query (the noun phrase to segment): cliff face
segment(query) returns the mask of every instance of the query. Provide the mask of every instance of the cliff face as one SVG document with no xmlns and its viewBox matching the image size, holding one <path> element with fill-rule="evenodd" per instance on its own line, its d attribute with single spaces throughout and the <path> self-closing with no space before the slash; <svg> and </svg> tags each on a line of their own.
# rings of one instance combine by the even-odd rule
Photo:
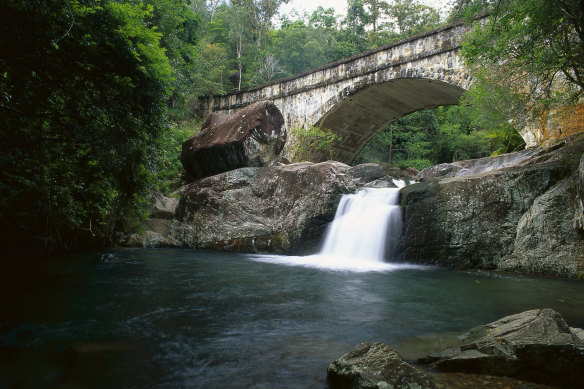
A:
<svg viewBox="0 0 584 389">
<path fill-rule="evenodd" d="M 430 263 L 459 268 L 497 269 L 539 274 L 549 274 L 573 277 L 581 277 L 584 273 L 583 189 L 584 185 L 584 142 L 567 143 L 518 161 L 511 166 L 475 174 L 432 180 L 408 186 L 402 190 L 401 204 L 404 216 L 404 233 L 401 253 L 404 260 L 420 263 Z"/>
</svg>

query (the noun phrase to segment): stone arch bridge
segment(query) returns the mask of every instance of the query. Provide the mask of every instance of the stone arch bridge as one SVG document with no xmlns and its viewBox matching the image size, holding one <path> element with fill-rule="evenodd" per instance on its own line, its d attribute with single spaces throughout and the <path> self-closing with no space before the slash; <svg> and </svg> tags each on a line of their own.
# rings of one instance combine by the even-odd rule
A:
<svg viewBox="0 0 584 389">
<path fill-rule="evenodd" d="M 351 163 L 366 143 L 392 121 L 420 109 L 457 104 L 462 94 L 469 86 L 471 79 L 459 56 L 463 34 L 471 28 L 468 24 L 454 24 L 333 63 L 315 70 L 228 95 L 199 98 L 199 112 L 202 116 L 212 112 L 230 113 L 247 105 L 262 100 L 271 100 L 283 113 L 287 129 L 315 125 L 330 129 L 343 139 L 333 146 L 332 156 L 335 160 Z M 329 154 L 316 156 L 315 160 L 328 160 Z"/>
</svg>

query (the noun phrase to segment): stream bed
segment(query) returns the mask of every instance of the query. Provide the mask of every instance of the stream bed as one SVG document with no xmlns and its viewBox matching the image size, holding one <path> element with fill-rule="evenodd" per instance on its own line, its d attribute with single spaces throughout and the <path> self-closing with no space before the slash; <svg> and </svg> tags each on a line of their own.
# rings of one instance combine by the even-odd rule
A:
<svg viewBox="0 0 584 389">
<path fill-rule="evenodd" d="M 572 327 L 584 327 L 584 282 L 471 271 L 454 271 L 418 266 L 384 266 L 374 269 L 334 268 L 288 257 L 226 253 L 173 249 L 121 249 L 100 253 L 65 257 L 41 264 L 27 264 L 14 258 L 12 267 L 5 268 L 0 277 L 0 387 L 19 388 L 326 388 L 326 370 L 329 363 L 364 341 L 380 341 L 396 347 L 407 360 L 447 347 L 466 329 L 530 309 L 550 307 L 560 312 Z"/>
</svg>

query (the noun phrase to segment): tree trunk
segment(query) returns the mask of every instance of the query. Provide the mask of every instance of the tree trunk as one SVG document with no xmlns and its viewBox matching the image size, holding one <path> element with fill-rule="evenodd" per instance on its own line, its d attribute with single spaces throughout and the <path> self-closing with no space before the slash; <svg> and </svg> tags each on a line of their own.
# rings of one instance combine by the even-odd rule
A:
<svg viewBox="0 0 584 389">
<path fill-rule="evenodd" d="M 393 124 L 394 123 L 390 124 L 390 137 L 389 152 L 389 156 L 388 163 L 391 167 L 392 160 L 393 148 Z"/>
</svg>

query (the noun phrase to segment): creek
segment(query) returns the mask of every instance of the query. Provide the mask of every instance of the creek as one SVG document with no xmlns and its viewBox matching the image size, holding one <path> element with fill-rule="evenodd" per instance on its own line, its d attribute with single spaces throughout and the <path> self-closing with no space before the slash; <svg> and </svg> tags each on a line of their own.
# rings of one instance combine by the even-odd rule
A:
<svg viewBox="0 0 584 389">
<path fill-rule="evenodd" d="M 584 286 L 581 282 L 467 271 L 450 271 L 431 268 L 396 268 L 379 271 L 351 271 L 291 265 L 290 258 L 170 249 L 128 249 L 112 251 L 111 262 L 93 263 L 94 256 L 69 257 L 40 269 L 14 270 L 9 280 L 3 275 L 0 329 L 0 387 L 53 387 L 60 383 L 70 387 L 115 388 L 325 388 L 327 365 L 362 341 L 379 341 L 395 346 L 406 358 L 419 356 L 431 349 L 442 348 L 460 331 L 532 308 L 551 307 L 561 313 L 572 327 L 584 327 Z"/>
<path fill-rule="evenodd" d="M 326 388 L 326 370 L 329 363 L 363 341 L 379 341 L 394 346 L 407 359 L 443 349 L 456 341 L 458 334 L 472 327 L 530 309 L 549 307 L 561 313 L 571 326 L 584 328 L 584 286 L 583 282 L 474 271 L 451 271 L 430 267 L 388 263 L 379 258 L 349 262 L 330 260 L 353 248 L 345 248 L 338 254 L 325 249 L 322 255 L 306 257 L 227 253 L 177 249 L 122 249 L 56 258 L 51 261 L 31 264 L 13 257 L 0 276 L 1 305 L 0 332 L 0 387 L 169 388 Z M 350 221 L 355 230 L 367 228 Z"/>
</svg>

